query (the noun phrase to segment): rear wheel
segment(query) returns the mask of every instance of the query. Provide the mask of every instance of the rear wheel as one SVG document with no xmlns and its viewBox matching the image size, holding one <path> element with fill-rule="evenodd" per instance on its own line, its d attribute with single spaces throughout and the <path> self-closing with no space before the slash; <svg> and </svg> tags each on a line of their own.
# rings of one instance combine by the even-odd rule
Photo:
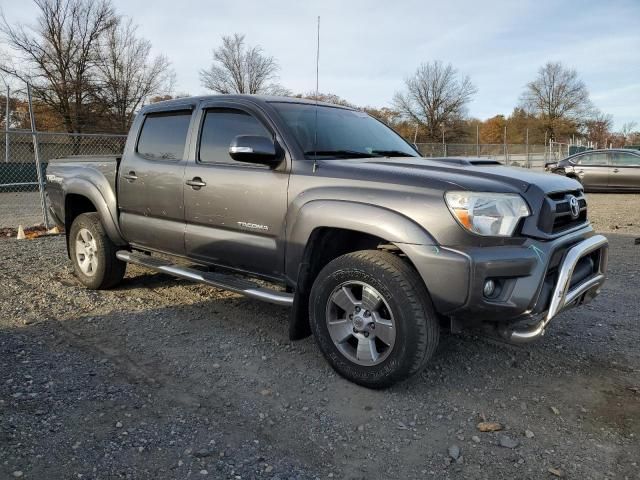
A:
<svg viewBox="0 0 640 480">
<path fill-rule="evenodd" d="M 91 289 L 108 289 L 119 283 L 125 275 L 126 263 L 119 260 L 116 256 L 117 247 L 106 234 L 97 213 L 93 212 L 79 215 L 74 221 L 69 232 L 69 243 L 70 255 L 73 262 L 75 274 L 82 284 Z"/>
<path fill-rule="evenodd" d="M 423 369 L 435 350 L 439 337 L 439 324 L 427 291 L 419 275 L 407 262 L 388 252 L 372 250 L 346 254 L 330 262 L 319 274 L 312 288 L 310 302 L 310 323 L 318 345 L 325 357 L 337 372 L 353 382 L 372 388 L 383 388 L 414 375 Z"/>
</svg>

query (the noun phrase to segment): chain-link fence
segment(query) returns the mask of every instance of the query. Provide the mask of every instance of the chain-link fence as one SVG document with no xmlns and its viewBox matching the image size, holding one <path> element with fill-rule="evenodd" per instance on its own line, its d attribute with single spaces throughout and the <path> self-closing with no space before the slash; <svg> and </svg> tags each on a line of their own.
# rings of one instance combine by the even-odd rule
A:
<svg viewBox="0 0 640 480">
<path fill-rule="evenodd" d="M 419 143 L 415 145 L 424 157 L 478 157 L 494 159 L 508 165 L 542 170 L 547 162 L 561 159 L 569 155 L 569 144 L 552 143 L 550 146 L 540 145 L 512 144 L 461 144 L 439 143 Z"/>
<path fill-rule="evenodd" d="M 48 207 L 42 204 L 46 201 L 43 192 L 46 166 L 50 160 L 75 155 L 113 155 L 122 153 L 126 139 L 126 135 L 76 134 L 41 132 L 34 135 L 30 132 L 20 131 L 3 132 L 0 141 L 0 228 L 39 225 L 45 222 L 44 210 Z M 40 164 L 40 175 L 36 166 Z M 39 155 L 36 159 L 36 147 Z"/>
</svg>

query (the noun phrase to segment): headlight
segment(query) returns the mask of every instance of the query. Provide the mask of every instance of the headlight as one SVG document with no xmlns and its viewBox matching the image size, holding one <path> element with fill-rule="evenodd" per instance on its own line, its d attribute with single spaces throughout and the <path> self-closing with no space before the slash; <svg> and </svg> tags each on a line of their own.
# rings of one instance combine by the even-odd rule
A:
<svg viewBox="0 0 640 480">
<path fill-rule="evenodd" d="M 450 191 L 445 194 L 445 198 L 448 208 L 459 223 L 468 230 L 479 235 L 492 236 L 511 236 L 514 232 L 520 219 L 531 215 L 528 206 L 520 195 L 514 194 L 484 192 Z"/>
</svg>

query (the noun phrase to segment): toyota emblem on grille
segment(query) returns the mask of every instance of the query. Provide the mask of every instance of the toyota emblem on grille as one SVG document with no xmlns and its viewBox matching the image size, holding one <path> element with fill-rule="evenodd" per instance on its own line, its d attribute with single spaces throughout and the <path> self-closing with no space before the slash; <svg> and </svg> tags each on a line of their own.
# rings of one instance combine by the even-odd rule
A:
<svg viewBox="0 0 640 480">
<path fill-rule="evenodd" d="M 574 196 L 570 196 L 569 199 L 569 205 L 572 217 L 574 219 L 578 217 L 580 213 L 580 208 L 578 199 Z"/>
</svg>

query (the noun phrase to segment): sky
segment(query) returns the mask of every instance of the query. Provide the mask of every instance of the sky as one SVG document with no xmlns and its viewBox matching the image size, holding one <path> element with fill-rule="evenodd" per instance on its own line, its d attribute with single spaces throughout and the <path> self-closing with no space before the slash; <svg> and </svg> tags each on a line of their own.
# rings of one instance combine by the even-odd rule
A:
<svg viewBox="0 0 640 480">
<path fill-rule="evenodd" d="M 479 91 L 467 108 L 471 116 L 484 119 L 500 114 L 508 115 L 518 103 L 525 85 L 535 77 L 538 69 L 548 61 L 560 61 L 576 70 L 589 89 L 594 106 L 614 117 L 614 128 L 620 129 L 625 122 L 640 122 L 640 0 L 514 0 L 510 1 L 440 0 L 397 1 L 361 0 L 180 0 L 112 0 L 119 14 L 131 17 L 139 26 L 139 34 L 152 42 L 154 52 L 165 54 L 172 63 L 177 78 L 176 91 L 194 95 L 209 93 L 200 85 L 199 70 L 211 64 L 212 49 L 220 45 L 222 35 L 245 33 L 247 43 L 261 46 L 265 53 L 276 58 L 280 66 L 280 83 L 295 93 L 315 90 L 316 21 L 321 16 L 319 90 L 336 94 L 359 106 L 390 106 L 395 92 L 402 90 L 405 78 L 413 73 L 422 62 L 437 60 L 453 64 L 461 73 L 469 76 Z M 33 23 L 36 9 L 28 0 L 0 0 L 0 6 L 10 22 Z"/>
</svg>

